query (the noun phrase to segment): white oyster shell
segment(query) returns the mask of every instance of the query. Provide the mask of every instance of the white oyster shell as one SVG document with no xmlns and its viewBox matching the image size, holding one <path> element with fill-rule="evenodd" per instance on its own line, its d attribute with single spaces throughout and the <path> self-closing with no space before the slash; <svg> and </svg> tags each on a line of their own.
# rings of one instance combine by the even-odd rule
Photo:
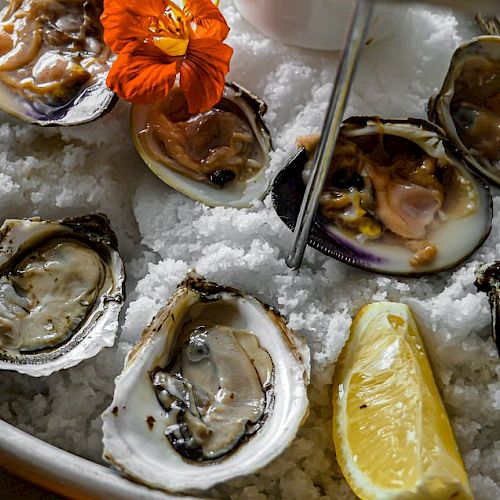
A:
<svg viewBox="0 0 500 500">
<path fill-rule="evenodd" d="M 28 352 L 0 347 L 0 370 L 10 370 L 37 377 L 49 375 L 58 370 L 69 368 L 84 360 L 94 356 L 105 347 L 113 346 L 118 328 L 118 318 L 124 299 L 123 283 L 125 276 L 123 263 L 117 250 L 116 237 L 110 228 L 108 219 L 103 214 L 92 214 L 86 216 L 70 218 L 57 221 L 44 220 L 37 218 L 18 220 L 6 220 L 0 229 L 0 271 L 6 273 L 13 264 L 32 250 L 55 239 L 62 240 L 80 241 L 98 252 L 105 263 L 106 286 L 99 291 L 93 306 L 74 332 L 63 342 L 55 346 Z"/>
<path fill-rule="evenodd" d="M 205 490 L 221 482 L 254 472 L 263 467 L 285 450 L 295 436 L 308 411 L 307 387 L 309 374 L 309 351 L 303 340 L 290 331 L 279 314 L 256 299 L 233 289 L 216 285 L 191 272 L 144 332 L 141 339 L 128 355 L 123 372 L 117 377 L 113 401 L 103 415 L 103 457 L 133 479 L 149 486 L 170 491 Z M 222 458 L 201 463 L 184 458 L 175 450 L 165 435 L 166 410 L 159 403 L 151 379 L 152 372 L 167 365 L 178 341 L 177 337 L 186 322 L 207 317 L 222 325 L 251 332 L 257 337 L 260 345 L 271 357 L 273 364 L 273 394 L 261 427 L 250 437 Z"/>
</svg>

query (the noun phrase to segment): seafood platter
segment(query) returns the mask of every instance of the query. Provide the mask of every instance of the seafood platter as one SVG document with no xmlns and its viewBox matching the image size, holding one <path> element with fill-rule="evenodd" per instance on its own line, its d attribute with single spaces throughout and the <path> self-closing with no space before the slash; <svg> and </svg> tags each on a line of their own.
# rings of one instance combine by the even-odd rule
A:
<svg viewBox="0 0 500 500">
<path fill-rule="evenodd" d="M 411 2 L 377 2 L 354 84 L 300 270 L 285 265 L 314 159 L 340 53 L 286 45 L 260 32 L 242 16 L 251 2 L 199 0 L 7 0 L 0 14 L 0 463 L 0 483 L 11 484 L 11 474 L 67 498 L 362 499 L 496 499 L 500 497 L 500 223 L 500 12 L 474 12 Z M 321 3 L 325 15 L 335 15 L 337 2 Z M 299 31 L 308 22 L 299 9 L 294 23 Z"/>
</svg>

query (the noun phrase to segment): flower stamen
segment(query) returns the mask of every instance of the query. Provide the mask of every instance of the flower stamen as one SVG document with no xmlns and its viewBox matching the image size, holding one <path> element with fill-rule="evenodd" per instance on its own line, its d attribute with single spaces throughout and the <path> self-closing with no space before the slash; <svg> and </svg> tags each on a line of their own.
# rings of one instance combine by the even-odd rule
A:
<svg viewBox="0 0 500 500">
<path fill-rule="evenodd" d="M 175 3 L 167 0 L 167 6 L 163 14 L 164 20 L 157 18 L 151 19 L 149 29 L 153 34 L 151 40 L 155 46 L 161 50 L 167 55 L 173 57 L 185 56 L 189 42 L 189 30 L 185 28 L 189 20 Z"/>
</svg>

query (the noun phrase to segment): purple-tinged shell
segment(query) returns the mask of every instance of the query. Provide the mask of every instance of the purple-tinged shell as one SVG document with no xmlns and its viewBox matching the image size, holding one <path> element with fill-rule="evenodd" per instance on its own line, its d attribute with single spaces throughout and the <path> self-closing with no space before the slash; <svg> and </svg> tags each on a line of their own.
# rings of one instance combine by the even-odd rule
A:
<svg viewBox="0 0 500 500">
<path fill-rule="evenodd" d="M 0 84 L 0 108 L 7 113 L 26 122 L 42 126 L 68 126 L 77 125 L 93 121 L 112 109 L 117 101 L 117 97 L 106 85 L 104 76 L 90 86 L 84 87 L 78 95 L 65 104 L 57 107 L 39 106 L 12 91 L 4 84 Z"/>
<path fill-rule="evenodd" d="M 103 37 L 103 28 L 99 20 L 103 10 L 103 0 L 80 0 L 76 2 L 19 2 L 11 0 L 2 12 L 2 21 L 11 26 L 12 46 L 0 57 L 0 109 L 13 116 L 29 123 L 44 126 L 64 126 L 77 125 L 93 121 L 111 109 L 117 101 L 117 97 L 106 85 L 106 79 L 114 56 L 106 47 Z M 25 40 L 29 33 L 33 38 Z M 85 68 L 86 74 L 81 73 Z"/>
<path fill-rule="evenodd" d="M 482 245 L 491 230 L 492 210 L 492 201 L 489 188 L 481 179 L 469 172 L 456 156 L 456 151 L 441 134 L 441 130 L 433 124 L 420 120 L 413 119 L 401 120 L 384 120 L 377 117 L 354 117 L 345 121 L 340 134 L 347 136 L 353 133 L 360 135 L 379 133 L 382 126 L 385 135 L 396 135 L 416 143 L 429 154 L 436 149 L 436 156 L 444 157 L 459 170 L 463 176 L 471 181 L 477 193 L 478 207 L 474 214 L 460 219 L 445 221 L 431 236 L 438 249 L 438 257 L 430 264 L 419 267 L 413 267 L 408 263 L 413 252 L 400 245 L 381 244 L 378 240 L 362 241 L 335 225 L 319 212 L 315 215 L 307 244 L 321 252 L 342 262 L 365 270 L 388 275 L 409 276 L 420 276 L 433 274 L 454 268 L 469 257 L 474 251 Z M 307 163 L 311 160 L 306 150 L 301 149 L 287 164 L 275 179 L 272 190 L 273 205 L 278 215 L 290 229 L 294 231 L 305 189 L 303 173 Z"/>
</svg>

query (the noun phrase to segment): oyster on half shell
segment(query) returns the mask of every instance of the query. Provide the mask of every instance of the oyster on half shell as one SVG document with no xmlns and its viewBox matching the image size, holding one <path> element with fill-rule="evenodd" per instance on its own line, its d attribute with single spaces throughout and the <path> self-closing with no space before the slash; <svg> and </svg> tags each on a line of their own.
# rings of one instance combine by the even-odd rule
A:
<svg viewBox="0 0 500 500">
<path fill-rule="evenodd" d="M 428 113 L 431 120 L 441 126 L 455 146 L 461 150 L 467 163 L 479 173 L 495 184 L 500 185 L 500 36 L 480 36 L 460 46 L 453 55 L 449 69 L 440 91 L 429 103 Z"/>
<path fill-rule="evenodd" d="M 117 99 L 105 82 L 113 56 L 103 41 L 103 29 L 99 19 L 103 9 L 103 0 L 9 0 L 8 4 L 0 13 L 0 108 L 10 114 L 28 122 L 44 126 L 64 126 L 81 124 L 94 120 L 112 107 Z"/>
<path fill-rule="evenodd" d="M 181 89 L 176 86 L 164 101 L 147 105 L 133 105 L 131 116 L 131 132 L 136 148 L 143 160 L 162 181 L 186 195 L 209 206 L 229 206 L 239 208 L 248 206 L 255 200 L 261 199 L 267 191 L 269 181 L 266 170 L 268 166 L 271 143 L 270 135 L 262 119 L 267 107 L 261 100 L 239 85 L 226 83 L 222 99 L 209 111 L 192 115 L 188 113 L 187 102 Z"/>
<path fill-rule="evenodd" d="M 55 371 L 73 366 L 83 360 L 95 355 L 104 347 L 113 345 L 118 325 L 118 316 L 124 300 L 123 286 L 124 276 L 123 264 L 117 250 L 117 241 L 106 217 L 99 213 L 85 216 L 70 218 L 59 221 L 48 221 L 37 218 L 18 220 L 6 220 L 0 229 L 0 370 L 12 370 L 34 376 L 45 376 Z"/>
<path fill-rule="evenodd" d="M 170 491 L 205 490 L 221 482 L 254 472 L 279 455 L 292 440 L 308 412 L 307 386 L 309 373 L 309 351 L 303 340 L 288 329 L 283 319 L 276 311 L 250 296 L 231 288 L 209 282 L 191 272 L 146 329 L 139 342 L 128 355 L 123 372 L 117 377 L 113 401 L 103 415 L 104 458 L 128 476 L 149 486 Z"/>
</svg>

